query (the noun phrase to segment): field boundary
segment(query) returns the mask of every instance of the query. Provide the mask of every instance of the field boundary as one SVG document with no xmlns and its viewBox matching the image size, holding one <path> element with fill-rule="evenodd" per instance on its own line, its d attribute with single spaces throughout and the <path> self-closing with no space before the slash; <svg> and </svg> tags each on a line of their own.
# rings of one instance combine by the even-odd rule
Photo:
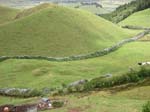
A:
<svg viewBox="0 0 150 112">
<path fill-rule="evenodd" d="M 136 26 L 130 25 L 126 25 L 124 26 L 120 26 L 123 28 L 136 30 L 150 30 L 150 28 L 148 27 Z"/>
<path fill-rule="evenodd" d="M 150 33 L 150 29 L 148 30 L 147 30 L 138 34 L 135 36 L 131 38 L 127 39 L 125 39 L 121 41 L 110 47 L 106 48 L 102 50 L 87 54 L 73 56 L 65 57 L 54 57 L 38 56 L 30 56 L 26 55 L 22 56 L 0 56 L 0 62 L 8 59 L 36 59 L 40 60 L 55 61 L 60 62 L 67 61 L 71 61 L 80 60 L 92 58 L 103 56 L 108 54 L 118 49 L 125 44 L 131 42 L 135 41 L 141 38 Z"/>
</svg>

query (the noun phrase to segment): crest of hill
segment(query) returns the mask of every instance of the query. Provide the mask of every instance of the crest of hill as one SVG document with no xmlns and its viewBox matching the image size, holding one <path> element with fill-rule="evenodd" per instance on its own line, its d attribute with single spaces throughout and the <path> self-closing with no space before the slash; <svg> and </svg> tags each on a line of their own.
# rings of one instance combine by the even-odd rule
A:
<svg viewBox="0 0 150 112">
<path fill-rule="evenodd" d="M 129 32 L 106 20 L 90 13 L 85 11 L 79 10 L 63 7 L 58 6 L 56 7 L 45 8 L 39 11 L 35 12 L 29 16 L 26 16 L 16 20 L 6 25 L 0 26 L 0 55 L 3 56 L 29 55 L 34 56 L 36 55 L 45 56 L 59 57 L 84 54 L 94 52 L 98 50 L 101 50 L 114 44 L 119 41 L 123 39 L 128 38 L 134 35 L 133 32 Z"/>
<path fill-rule="evenodd" d="M 150 27 L 150 21 L 149 23 L 150 17 L 150 8 L 142 11 L 140 11 L 135 13 L 130 16 L 124 20 L 119 23 L 119 25 L 123 26 L 127 25 L 132 26 L 137 26 L 146 27 Z"/>
<path fill-rule="evenodd" d="M 13 20 L 16 15 L 19 11 L 19 10 L 11 8 L 6 7 L 4 6 L 0 6 L 0 24 L 4 24 L 5 23 Z"/>
<path fill-rule="evenodd" d="M 27 9 L 26 9 L 22 11 L 16 15 L 15 19 L 18 19 L 32 14 L 47 8 L 52 8 L 57 6 L 58 5 L 48 3 L 44 3 L 40 5 L 38 5 L 38 6 Z"/>
</svg>

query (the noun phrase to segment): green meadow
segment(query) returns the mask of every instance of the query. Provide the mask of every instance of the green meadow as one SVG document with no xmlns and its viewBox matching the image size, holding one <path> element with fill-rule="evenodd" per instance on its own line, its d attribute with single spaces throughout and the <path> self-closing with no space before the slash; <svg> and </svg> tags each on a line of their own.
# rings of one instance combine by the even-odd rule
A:
<svg viewBox="0 0 150 112">
<path fill-rule="evenodd" d="M 150 9 L 145 9 L 147 10 L 140 11 L 133 14 L 124 20 L 119 23 L 119 25 L 123 26 L 127 25 L 136 26 L 146 27 L 150 27 L 150 21 L 149 23 L 150 13 Z"/>
<path fill-rule="evenodd" d="M 129 68 L 137 69 L 138 67 L 138 62 L 148 61 L 150 55 L 149 50 L 150 46 L 149 42 L 138 42 L 130 43 L 124 46 L 118 50 L 110 54 L 106 55 L 105 56 L 91 59 L 77 61 L 61 62 L 51 62 L 43 60 L 29 60 L 25 59 L 21 60 L 14 59 L 7 60 L 0 63 L 0 87 L 14 87 L 27 88 L 29 87 L 36 88 L 40 89 L 46 87 L 50 88 L 53 87 L 60 87 L 62 83 L 63 84 L 67 84 L 77 80 L 84 79 L 89 79 L 101 76 L 109 73 L 114 75 L 118 75 L 129 71 Z"/>
<path fill-rule="evenodd" d="M 27 9 L 14 9 L 0 6 L 0 56 L 22 56 L 26 55 L 31 56 L 64 57 L 66 56 L 79 55 L 90 53 L 110 47 L 121 41 L 133 37 L 143 30 L 130 30 L 121 28 L 121 26 L 129 25 L 133 26 L 150 27 L 149 20 L 150 9 L 146 9 L 135 13 L 125 19 L 118 24 L 115 24 L 101 17 L 94 15 L 90 11 L 105 11 L 103 10 L 98 10 L 92 7 L 82 7 L 84 9 L 70 8 L 46 3 L 41 5 Z M 132 71 L 142 69 L 138 64 L 140 62 L 150 62 L 150 33 L 139 40 L 125 44 L 118 49 L 106 55 L 94 58 L 72 61 L 65 61 L 61 62 L 31 59 L 9 59 L 0 61 L 0 88 L 27 88 L 40 90 L 49 89 L 59 89 L 63 86 L 82 79 L 90 80 L 108 74 L 112 74 L 112 76 L 123 75 Z M 150 79 L 145 76 L 144 79 L 139 80 L 139 82 L 120 85 L 104 89 L 100 88 L 96 91 L 88 91 L 81 93 L 73 93 L 62 95 L 53 96 L 52 94 L 48 93 L 43 96 L 26 98 L 2 96 L 0 94 L 0 105 L 9 104 L 19 105 L 39 102 L 42 97 L 47 97 L 51 99 L 60 99 L 68 102 L 63 107 L 45 111 L 43 112 L 142 112 L 143 105 L 150 100 Z M 123 3 L 118 0 L 111 5 L 118 5 Z M 106 6 L 109 5 L 109 1 L 103 1 Z M 130 8 L 134 8 L 131 4 Z M 148 64 L 146 68 L 150 68 Z M 127 9 L 122 12 L 125 13 Z"/>
</svg>

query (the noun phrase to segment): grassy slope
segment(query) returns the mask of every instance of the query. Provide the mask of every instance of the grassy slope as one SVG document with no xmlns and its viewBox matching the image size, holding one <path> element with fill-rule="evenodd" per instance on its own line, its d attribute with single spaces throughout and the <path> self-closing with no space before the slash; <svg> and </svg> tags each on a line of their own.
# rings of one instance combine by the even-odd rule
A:
<svg viewBox="0 0 150 112">
<path fill-rule="evenodd" d="M 73 110 L 79 112 L 81 111 L 86 112 L 141 112 L 143 104 L 148 100 L 150 100 L 150 94 L 148 94 L 150 91 L 150 86 L 144 86 L 142 87 L 137 87 L 130 90 L 121 91 L 113 94 L 109 91 L 106 91 L 94 92 L 91 94 L 78 94 L 63 96 L 59 97 L 61 96 L 54 97 L 56 98 L 64 99 L 68 101 L 67 105 L 64 106 L 64 107 L 52 110 L 46 111 L 43 112 L 72 112 Z M 38 98 L 20 99 L 11 98 L 7 97 L 1 97 L 0 104 L 5 104 L 9 102 L 11 104 L 29 103 L 30 102 L 37 101 Z M 52 98 L 54 98 L 53 97 L 49 97 Z"/>
<path fill-rule="evenodd" d="M 146 27 L 150 27 L 150 21 L 149 23 L 150 15 L 150 9 L 145 9 L 147 10 L 140 11 L 133 14 L 124 20 L 119 23 L 119 25 L 125 26 L 126 25 L 139 26 Z"/>
<path fill-rule="evenodd" d="M 30 60 L 7 60 L 3 62 L 0 63 L 0 87 L 31 87 L 35 88 L 52 87 L 58 86 L 65 82 L 65 84 L 81 79 L 88 79 L 100 76 L 101 75 L 108 73 L 112 73 L 114 75 L 118 74 L 123 73 L 129 70 L 130 67 L 136 68 L 138 66 L 137 63 L 143 61 L 149 61 L 149 57 L 150 53 L 149 50 L 150 46 L 149 42 L 134 42 L 136 43 L 131 43 L 126 45 L 118 50 L 108 55 L 102 57 L 91 59 L 79 61 L 65 62 L 50 62 L 46 61 Z"/>
<path fill-rule="evenodd" d="M 12 21 L 18 12 L 19 10 L 6 7 L 0 6 L 0 24 L 4 24 L 4 23 Z"/>
<path fill-rule="evenodd" d="M 33 14 L 17 20 L 15 22 L 8 24 L 4 26 L 0 26 L 0 55 L 31 55 L 54 56 L 64 56 L 81 54 L 88 53 L 98 50 L 103 49 L 125 38 L 128 38 L 136 34 L 135 33 L 125 30 L 124 30 L 113 24 L 112 23 L 105 20 L 90 13 L 84 11 L 78 10 L 62 7 L 53 7 L 51 8 L 47 8 Z"/>
</svg>

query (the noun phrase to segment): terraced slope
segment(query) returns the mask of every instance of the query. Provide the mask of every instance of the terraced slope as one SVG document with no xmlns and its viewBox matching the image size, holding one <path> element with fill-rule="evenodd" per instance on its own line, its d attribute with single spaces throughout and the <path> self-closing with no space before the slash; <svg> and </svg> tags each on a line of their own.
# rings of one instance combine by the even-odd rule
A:
<svg viewBox="0 0 150 112">
<path fill-rule="evenodd" d="M 32 55 L 51 56 L 57 57 L 75 55 L 83 54 L 92 52 L 103 49 L 114 44 L 115 43 L 125 38 L 128 38 L 136 34 L 135 33 L 124 30 L 117 26 L 109 22 L 102 18 L 96 16 L 88 12 L 74 9 L 56 6 L 57 7 L 52 7 L 41 10 L 28 15 L 26 12 L 27 15 L 21 18 L 12 23 L 0 27 L 0 56 L 28 55 Z"/>
<path fill-rule="evenodd" d="M 119 23 L 119 25 L 125 26 L 126 25 L 137 26 L 146 27 L 150 27 L 150 21 L 149 23 L 150 17 L 150 9 L 145 9 L 147 10 L 140 11 L 133 14 L 124 20 Z"/>
<path fill-rule="evenodd" d="M 3 24 L 12 20 L 13 20 L 19 10 L 6 7 L 2 6 L 0 6 L 0 24 Z"/>
</svg>

